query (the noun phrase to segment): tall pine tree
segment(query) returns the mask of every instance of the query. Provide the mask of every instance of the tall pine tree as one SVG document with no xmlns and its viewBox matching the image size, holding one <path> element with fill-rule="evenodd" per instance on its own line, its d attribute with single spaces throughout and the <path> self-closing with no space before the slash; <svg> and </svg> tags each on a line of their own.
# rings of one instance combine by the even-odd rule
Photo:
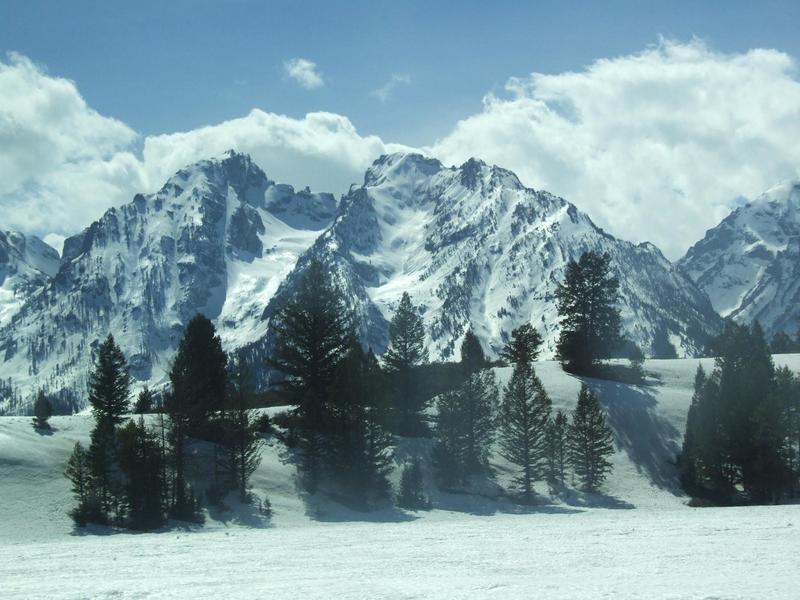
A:
<svg viewBox="0 0 800 600">
<path fill-rule="evenodd" d="M 394 388 L 393 401 L 396 433 L 403 436 L 417 436 L 427 431 L 421 416 L 428 402 L 421 384 L 419 375 L 414 368 L 427 362 L 427 353 L 424 347 L 424 329 L 421 317 L 417 313 L 407 292 L 404 292 L 396 312 L 390 324 L 390 345 L 383 357 L 386 369 Z"/>
<path fill-rule="evenodd" d="M 581 388 L 576 406 L 568 432 L 568 455 L 570 463 L 583 488 L 588 491 L 597 491 L 613 467 L 607 457 L 614 453 L 613 435 L 606 423 L 605 415 L 594 393 L 584 384 Z"/>
<path fill-rule="evenodd" d="M 533 368 L 523 362 L 518 362 L 506 387 L 501 407 L 500 448 L 503 457 L 520 468 L 521 474 L 513 480 L 519 488 L 524 502 L 530 502 L 533 497 L 533 483 L 546 473 L 547 445 L 547 429 L 551 408 L 551 402 Z"/>
<path fill-rule="evenodd" d="M 444 485 L 449 486 L 465 484 L 470 476 L 484 471 L 488 465 L 488 457 L 495 430 L 495 416 L 497 408 L 498 392 L 493 371 L 486 369 L 470 374 L 459 388 L 441 395 L 437 400 L 436 439 L 433 455 L 439 477 Z"/>
<path fill-rule="evenodd" d="M 225 409 L 223 450 L 220 458 L 223 470 L 237 492 L 242 502 L 249 502 L 249 480 L 261 462 L 262 441 L 258 433 L 256 424 L 250 415 L 250 389 L 249 376 L 244 355 L 240 353 L 233 364 L 232 375 L 229 379 L 229 394 Z"/>
<path fill-rule="evenodd" d="M 222 348 L 221 341 L 212 322 L 202 314 L 198 314 L 189 321 L 186 327 L 170 372 L 170 376 L 174 405 L 182 411 L 185 422 L 187 436 L 203 438 L 212 434 L 210 424 L 212 417 L 219 414 L 223 407 L 226 390 L 227 366 L 227 357 Z"/>
<path fill-rule="evenodd" d="M 548 471 L 548 478 L 552 485 L 564 486 L 565 480 L 566 469 L 568 461 L 567 450 L 567 439 L 569 424 L 566 414 L 559 409 L 548 424 L 547 437 Z"/>
<path fill-rule="evenodd" d="M 294 401 L 298 405 L 306 427 L 314 433 L 329 431 L 329 425 L 326 418 L 329 389 L 335 377 L 338 364 L 347 352 L 352 326 L 341 292 L 334 285 L 328 272 L 318 260 L 312 260 L 307 266 L 297 289 L 291 299 L 273 318 L 272 329 L 275 335 L 275 350 L 268 362 L 269 366 L 283 373 Z"/>
<path fill-rule="evenodd" d="M 89 402 L 97 422 L 107 420 L 113 425 L 117 425 L 124 420 L 123 414 L 128 413 L 131 381 L 126 360 L 124 355 L 110 333 L 105 341 L 100 346 L 94 371 L 90 374 L 89 387 Z"/>
<path fill-rule="evenodd" d="M 368 510 L 387 497 L 390 487 L 387 476 L 391 470 L 391 447 L 393 440 L 380 424 L 379 405 L 382 392 L 380 368 L 372 353 L 365 353 L 356 339 L 352 337 L 349 344 L 348 352 L 338 366 L 331 390 L 334 429 L 326 459 L 335 483 L 343 500 L 356 509 Z"/>
<path fill-rule="evenodd" d="M 573 260 L 568 263 L 564 280 L 557 289 L 558 306 L 561 328 L 561 332 L 557 347 L 558 354 L 566 369 L 579 373 L 589 373 L 599 359 L 607 357 L 621 344 L 620 315 L 617 305 L 618 301 L 619 280 L 611 274 L 610 255 L 591 251 L 583 253 L 577 262 Z"/>
</svg>

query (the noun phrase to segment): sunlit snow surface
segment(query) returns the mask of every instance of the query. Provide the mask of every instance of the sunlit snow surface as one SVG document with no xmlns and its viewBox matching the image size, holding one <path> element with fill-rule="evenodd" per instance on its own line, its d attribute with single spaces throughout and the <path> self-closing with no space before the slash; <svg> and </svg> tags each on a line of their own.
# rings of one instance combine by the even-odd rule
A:
<svg viewBox="0 0 800 600">
<path fill-rule="evenodd" d="M 137 535 L 98 530 L 91 534 L 75 533 L 65 512 L 71 504 L 67 481 L 60 475 L 73 442 L 87 439 L 92 420 L 86 416 L 53 417 L 54 435 L 38 436 L 24 417 L 0 417 L 0 598 L 600 598 L 741 599 L 796 598 L 800 583 L 800 506 L 689 509 L 677 485 L 671 459 L 681 440 L 695 369 L 700 361 L 710 370 L 713 360 L 647 361 L 651 385 L 639 387 L 590 380 L 606 409 L 616 437 L 615 469 L 600 496 L 585 496 L 572 490 L 551 500 L 542 486 L 542 504 L 526 510 L 502 498 L 433 493 L 434 511 L 414 513 L 388 508 L 372 514 L 354 513 L 323 497 L 304 497 L 295 486 L 295 469 L 284 446 L 272 439 L 254 479 L 254 491 L 271 499 L 275 515 L 268 521 L 242 511 L 229 514 L 225 522 L 210 514 L 204 526 Z M 572 410 L 581 380 L 563 373 L 555 362 L 538 363 L 537 370 L 557 408 Z M 498 483 L 505 485 L 513 472 L 496 454 L 492 461 Z M 418 440 L 400 440 L 397 460 L 425 445 Z M 800 355 L 775 356 L 776 364 L 800 370 Z M 507 381 L 509 369 L 498 369 L 499 382 Z"/>
</svg>

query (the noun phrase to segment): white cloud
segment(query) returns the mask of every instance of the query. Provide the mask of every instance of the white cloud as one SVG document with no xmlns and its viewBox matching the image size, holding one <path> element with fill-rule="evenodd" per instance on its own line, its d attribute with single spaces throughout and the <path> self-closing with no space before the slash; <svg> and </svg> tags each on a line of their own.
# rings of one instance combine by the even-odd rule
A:
<svg viewBox="0 0 800 600">
<path fill-rule="evenodd" d="M 411 79 L 410 76 L 402 74 L 393 74 L 389 80 L 382 86 L 372 91 L 371 94 L 377 98 L 383 103 L 387 102 L 394 91 L 399 85 L 407 85 L 411 83 Z"/>
<path fill-rule="evenodd" d="M 483 111 L 459 122 L 451 133 L 427 149 L 445 161 L 458 163 L 473 155 L 514 170 L 526 184 L 562 195 L 579 206 L 611 233 L 634 241 L 651 240 L 671 258 L 677 258 L 710 227 L 715 226 L 741 194 L 752 198 L 782 179 L 800 177 L 800 88 L 793 60 L 781 52 L 757 49 L 741 54 L 718 54 L 699 41 L 682 44 L 662 40 L 658 45 L 634 55 L 597 61 L 579 72 L 512 78 L 506 86 L 509 97 L 486 96 Z"/>
<path fill-rule="evenodd" d="M 51 76 L 22 56 L 12 55 L 7 63 L 0 63 L 0 228 L 12 228 L 40 235 L 58 245 L 63 236 L 77 233 L 111 206 L 130 201 L 135 193 L 156 191 L 175 171 L 195 161 L 220 154 L 231 148 L 250 154 L 272 179 L 300 187 L 308 185 L 316 191 L 345 192 L 351 183 L 362 182 L 365 169 L 379 154 L 409 149 L 397 144 L 386 144 L 377 136 L 361 136 L 347 117 L 323 112 L 311 113 L 300 119 L 254 110 L 246 116 L 186 132 L 149 136 L 139 141 L 135 132 L 119 121 L 100 115 L 87 106 L 73 82 Z M 134 153 L 133 142 L 141 142 L 141 154 Z"/>
<path fill-rule="evenodd" d="M 324 86 L 324 82 L 316 64 L 309 60 L 301 58 L 293 58 L 284 62 L 284 69 L 286 74 L 304 88 L 311 90 Z"/>
<path fill-rule="evenodd" d="M 25 57 L 11 53 L 7 62 L 0 61 L 0 186 L 1 226 L 42 233 L 53 232 L 66 233 L 86 224 L 87 214 L 96 215 L 120 198 L 121 189 L 128 191 L 142 185 L 135 159 L 127 150 L 137 138 L 136 133 L 122 122 L 101 115 L 87 106 L 73 82 L 49 75 Z"/>
<path fill-rule="evenodd" d="M 452 132 L 426 149 L 449 165 L 477 156 L 515 171 L 526 184 L 557 193 L 574 202 L 611 233 L 635 241 L 649 239 L 674 259 L 726 214 L 738 196 L 753 197 L 781 180 L 800 176 L 800 87 L 792 58 L 773 50 L 754 50 L 741 54 L 720 54 L 697 41 L 686 44 L 663 42 L 638 54 L 594 62 L 582 71 L 510 79 L 505 97 L 486 96 L 482 111 L 457 123 Z M 297 119 L 256 109 L 243 117 L 189 131 L 139 138 L 131 128 L 88 107 L 73 82 L 49 75 L 23 57 L 12 54 L 0 69 L 0 226 L 58 238 L 79 231 L 110 206 L 129 201 L 136 192 L 155 192 L 179 167 L 233 148 L 248 153 L 276 181 L 341 193 L 353 182 L 361 182 L 365 168 L 381 153 L 408 149 L 359 132 L 347 117 L 318 111 Z"/>
<path fill-rule="evenodd" d="M 298 186 L 308 186 L 317 191 L 345 192 L 350 184 L 362 182 L 364 171 L 374 159 L 383 153 L 409 149 L 405 146 L 384 143 L 378 136 L 361 136 L 351 122 L 344 116 L 323 112 L 309 113 L 302 120 L 266 112 L 256 109 L 245 117 L 186 132 L 145 138 L 143 156 L 149 182 L 159 185 L 178 169 L 192 162 L 219 154 L 231 148 L 250 154 L 272 179 Z"/>
</svg>

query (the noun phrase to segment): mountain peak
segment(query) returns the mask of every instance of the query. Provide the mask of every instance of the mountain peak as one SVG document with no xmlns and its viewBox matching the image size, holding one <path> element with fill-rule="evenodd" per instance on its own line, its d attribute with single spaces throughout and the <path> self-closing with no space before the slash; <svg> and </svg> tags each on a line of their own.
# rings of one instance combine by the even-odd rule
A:
<svg viewBox="0 0 800 600">
<path fill-rule="evenodd" d="M 364 186 L 376 186 L 388 181 L 400 181 L 420 177 L 430 177 L 445 168 L 439 160 L 416 153 L 400 153 L 384 154 L 374 161 L 365 174 Z"/>
</svg>

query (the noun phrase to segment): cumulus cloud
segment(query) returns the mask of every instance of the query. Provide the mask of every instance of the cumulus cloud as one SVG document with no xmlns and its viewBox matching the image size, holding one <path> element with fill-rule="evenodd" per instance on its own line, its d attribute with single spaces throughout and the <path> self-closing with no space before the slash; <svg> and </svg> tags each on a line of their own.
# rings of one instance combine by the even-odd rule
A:
<svg viewBox="0 0 800 600">
<path fill-rule="evenodd" d="M 149 180 L 162 182 L 179 168 L 197 160 L 219 154 L 230 148 L 250 154 L 272 179 L 298 186 L 309 185 L 313 190 L 340 192 L 346 191 L 350 184 L 362 182 L 364 170 L 375 158 L 383 153 L 410 150 L 406 146 L 385 143 L 378 136 L 361 136 L 348 118 L 337 114 L 321 112 L 309 113 L 302 120 L 266 112 L 256 109 L 245 117 L 187 132 L 147 137 L 144 142 L 143 158 Z"/>
<path fill-rule="evenodd" d="M 635 55 L 596 61 L 580 72 L 512 78 L 506 85 L 507 97 L 486 96 L 483 111 L 458 122 L 453 131 L 427 150 L 448 162 L 458 163 L 473 155 L 514 170 L 527 185 L 551 191 L 571 200 L 611 233 L 635 241 L 650 240 L 674 260 L 727 213 L 738 196 L 754 197 L 779 181 L 800 176 L 800 88 L 793 59 L 777 51 L 759 49 L 740 54 L 720 54 L 697 40 L 683 44 L 662 40 L 659 44 Z"/>
<path fill-rule="evenodd" d="M 449 164 L 459 164 L 472 155 L 515 171 L 527 185 L 557 193 L 578 205 L 611 233 L 634 241 L 651 240 L 674 259 L 722 218 L 741 196 L 753 197 L 782 179 L 800 177 L 800 86 L 792 58 L 774 50 L 754 50 L 740 54 L 718 54 L 699 41 L 682 44 L 665 41 L 638 54 L 594 62 L 581 71 L 509 79 L 504 96 L 487 95 L 482 111 L 457 123 L 450 133 L 424 150 Z M 348 117 L 320 111 L 297 119 L 256 109 L 243 117 L 189 131 L 140 138 L 124 123 L 97 113 L 87 105 L 73 82 L 49 74 L 20 55 L 10 55 L 0 68 L 0 225 L 46 236 L 55 243 L 81 229 L 110 206 L 129 201 L 136 192 L 155 192 L 178 168 L 232 148 L 249 153 L 273 180 L 340 194 L 362 178 L 365 169 L 379 154 L 410 149 L 358 131 Z"/>
<path fill-rule="evenodd" d="M 397 87 L 401 85 L 408 85 L 412 82 L 410 76 L 402 74 L 393 74 L 389 80 L 382 86 L 372 91 L 371 94 L 377 98 L 383 103 L 387 102 Z"/>
<path fill-rule="evenodd" d="M 286 75 L 293 79 L 305 89 L 312 90 L 323 86 L 324 82 L 316 64 L 309 60 L 301 58 L 293 58 L 284 62 L 284 68 Z"/>
<path fill-rule="evenodd" d="M 3 208 L 3 226 L 38 232 L 72 229 L 76 224 L 76 214 L 85 220 L 86 214 L 97 214 L 119 199 L 120 185 L 128 190 L 143 184 L 138 176 L 137 160 L 128 150 L 137 137 L 133 130 L 118 120 L 100 115 L 86 104 L 72 81 L 50 76 L 28 59 L 17 54 L 10 54 L 7 62 L 0 61 L 0 196 L 0 204 Z"/>
<path fill-rule="evenodd" d="M 11 55 L 6 63 L 0 61 L 0 189 L 0 228 L 12 228 L 41 235 L 58 247 L 66 235 L 75 234 L 110 207 L 130 201 L 136 192 L 154 192 L 177 170 L 193 162 L 223 153 L 230 148 L 249 153 L 273 180 L 299 186 L 309 186 L 316 191 L 345 192 L 350 184 L 362 181 L 365 168 L 381 153 L 410 150 L 403 145 L 386 143 L 376 136 L 362 136 L 347 117 L 325 112 L 310 113 L 300 119 L 254 110 L 244 117 L 190 131 L 138 138 L 136 133 L 122 122 L 103 116 L 89 108 L 72 81 L 51 76 L 23 56 Z M 141 152 L 134 152 L 133 143 L 141 144 Z"/>
</svg>

